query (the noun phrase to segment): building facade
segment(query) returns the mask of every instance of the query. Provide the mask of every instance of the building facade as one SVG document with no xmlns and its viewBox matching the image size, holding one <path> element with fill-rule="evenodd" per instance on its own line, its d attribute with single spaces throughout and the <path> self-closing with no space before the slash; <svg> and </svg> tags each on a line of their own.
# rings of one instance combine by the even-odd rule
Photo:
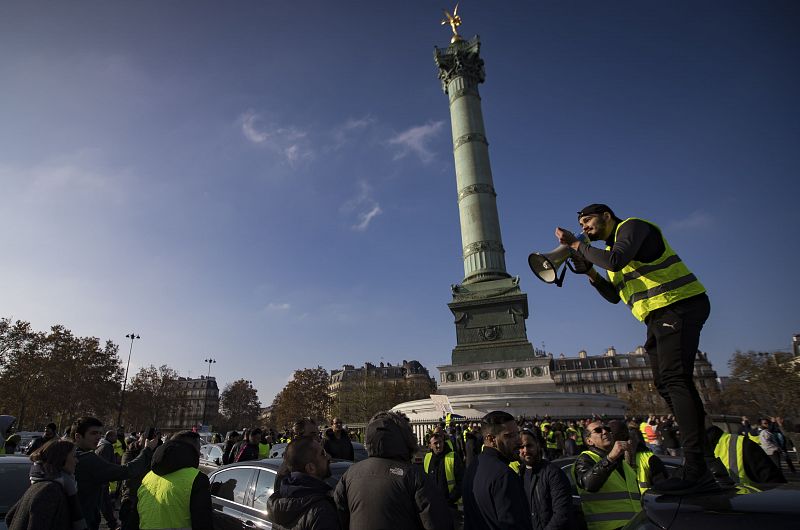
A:
<svg viewBox="0 0 800 530">
<path fill-rule="evenodd" d="M 562 355 L 550 358 L 550 372 L 559 391 L 574 393 L 598 393 L 622 397 L 626 394 L 636 393 L 644 400 L 654 406 L 663 402 L 655 389 L 650 359 L 641 345 L 633 352 L 619 355 L 612 346 L 602 355 L 590 356 L 584 351 L 579 352 L 578 357 L 566 357 Z M 694 371 L 695 384 L 703 402 L 707 404 L 720 392 L 718 377 L 711 364 L 706 353 L 698 351 L 695 362 Z"/>
<path fill-rule="evenodd" d="M 212 424 L 216 418 L 219 410 L 219 390 L 215 377 L 202 376 L 196 379 L 181 377 L 177 381 L 178 389 L 174 406 L 167 419 L 163 428 L 169 430 L 191 429 L 206 424 Z"/>
<path fill-rule="evenodd" d="M 362 381 L 367 377 L 385 385 L 394 384 L 403 382 L 421 386 L 432 385 L 435 389 L 435 380 L 431 378 L 428 369 L 415 360 L 407 361 L 403 359 L 402 364 L 396 364 L 380 362 L 378 366 L 367 361 L 361 368 L 353 365 L 345 365 L 340 369 L 331 370 L 329 389 L 331 396 L 335 398 L 346 383 Z"/>
</svg>

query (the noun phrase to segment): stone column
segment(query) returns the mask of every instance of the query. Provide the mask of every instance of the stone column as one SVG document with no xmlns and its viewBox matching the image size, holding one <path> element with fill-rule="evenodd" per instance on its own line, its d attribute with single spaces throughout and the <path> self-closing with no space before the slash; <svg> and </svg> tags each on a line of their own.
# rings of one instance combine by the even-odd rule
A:
<svg viewBox="0 0 800 530">
<path fill-rule="evenodd" d="M 434 55 L 444 91 L 449 97 L 462 243 L 465 275 L 462 284 L 509 278 L 506 269 L 495 192 L 489 159 L 488 146 L 483 120 L 478 85 L 485 80 L 484 64 L 479 55 L 480 42 L 477 36 L 468 41 L 458 40 L 443 50 L 436 47 Z"/>
</svg>

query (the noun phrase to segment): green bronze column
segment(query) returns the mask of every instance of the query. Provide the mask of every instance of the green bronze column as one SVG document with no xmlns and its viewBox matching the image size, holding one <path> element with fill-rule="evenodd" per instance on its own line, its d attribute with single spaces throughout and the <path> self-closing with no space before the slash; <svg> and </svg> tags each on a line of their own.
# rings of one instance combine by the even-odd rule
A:
<svg viewBox="0 0 800 530">
<path fill-rule="evenodd" d="M 462 283 L 467 284 L 508 278 L 502 241 L 495 192 L 489 159 L 488 144 L 483 121 L 478 85 L 485 80 L 484 64 L 479 55 L 480 43 L 478 36 L 466 42 L 456 36 L 446 49 L 435 48 L 434 56 L 444 92 L 448 95 L 450 110 L 465 276 Z"/>
</svg>

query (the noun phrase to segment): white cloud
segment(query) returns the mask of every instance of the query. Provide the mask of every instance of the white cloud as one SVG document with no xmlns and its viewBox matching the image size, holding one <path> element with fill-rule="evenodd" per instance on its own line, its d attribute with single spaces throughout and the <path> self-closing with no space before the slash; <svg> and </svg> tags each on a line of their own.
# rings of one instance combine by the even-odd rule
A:
<svg viewBox="0 0 800 530">
<path fill-rule="evenodd" d="M 670 223 L 668 229 L 672 231 L 676 230 L 680 231 L 685 230 L 706 230 L 712 227 L 714 223 L 714 218 L 708 213 L 700 211 L 696 211 L 682 219 L 677 220 Z"/>
<path fill-rule="evenodd" d="M 416 154 L 424 164 L 432 161 L 434 156 L 426 144 L 434 137 L 438 134 L 443 125 L 444 121 L 435 121 L 423 125 L 412 127 L 400 133 L 389 139 L 389 144 L 398 147 L 399 149 L 395 156 L 395 160 L 402 158 L 410 154 Z"/>
<path fill-rule="evenodd" d="M 242 133 L 247 140 L 256 145 L 265 147 L 282 156 L 292 166 L 304 159 L 310 159 L 314 157 L 314 152 L 308 144 L 306 132 L 293 126 L 283 127 L 271 126 L 262 124 L 261 116 L 252 109 L 248 109 L 239 118 Z"/>
<path fill-rule="evenodd" d="M 288 303 L 277 303 L 271 302 L 264 308 L 268 311 L 285 311 L 290 309 L 291 305 Z"/>
<path fill-rule="evenodd" d="M 345 202 L 341 207 L 341 211 L 346 214 L 350 214 L 355 213 L 358 222 L 350 227 L 355 231 L 363 232 L 367 230 L 372 220 L 383 212 L 378 202 L 372 197 L 371 188 L 367 182 L 363 180 L 359 182 L 359 190 L 356 196 Z"/>
<path fill-rule="evenodd" d="M 363 212 L 358 215 L 360 222 L 352 227 L 357 231 L 365 231 L 368 227 L 373 218 L 382 213 L 382 209 L 381 209 L 379 204 L 375 203 L 372 209 L 367 212 Z"/>
</svg>

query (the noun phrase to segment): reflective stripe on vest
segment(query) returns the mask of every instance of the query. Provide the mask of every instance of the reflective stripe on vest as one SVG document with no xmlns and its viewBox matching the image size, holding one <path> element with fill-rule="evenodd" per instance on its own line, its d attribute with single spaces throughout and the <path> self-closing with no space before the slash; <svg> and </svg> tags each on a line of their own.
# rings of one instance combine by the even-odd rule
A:
<svg viewBox="0 0 800 530">
<path fill-rule="evenodd" d="M 641 493 L 643 493 L 650 488 L 650 469 L 649 462 L 650 458 L 654 454 L 650 451 L 641 451 L 636 453 L 637 461 L 637 467 L 636 469 L 638 485 Z"/>
<path fill-rule="evenodd" d="M 624 525 L 638 513 L 641 509 L 640 501 L 641 497 L 634 470 L 624 461 L 620 461 L 625 474 L 624 480 L 616 469 L 610 474 L 600 490 L 596 492 L 589 492 L 579 486 L 577 480 L 575 481 L 589 530 L 606 530 L 615 529 Z M 601 457 L 592 451 L 583 451 L 582 455 L 588 455 L 595 462 L 600 462 Z M 575 476 L 575 466 L 573 466 L 573 476 Z"/>
<path fill-rule="evenodd" d="M 139 528 L 143 530 L 173 528 L 191 528 L 190 501 L 192 486 L 195 479 L 200 472 L 198 468 L 183 468 L 174 472 L 161 476 L 151 471 L 145 476 L 138 491 L 138 499 L 137 508 L 140 519 Z"/>
<path fill-rule="evenodd" d="M 617 225 L 614 238 L 622 225 L 631 220 L 642 221 L 654 227 L 661 235 L 664 246 L 664 253 L 654 261 L 647 263 L 632 260 L 619 272 L 607 271 L 609 280 L 619 292 L 620 297 L 630 308 L 635 318 L 643 322 L 651 311 L 665 307 L 676 302 L 705 292 L 705 288 L 690 271 L 669 245 L 657 225 L 645 220 L 636 218 L 628 218 Z M 606 250 L 612 249 L 607 246 Z"/>
<path fill-rule="evenodd" d="M 456 484 L 454 468 L 454 454 L 452 451 L 445 454 L 444 460 L 445 466 L 445 472 L 448 488 L 448 492 L 452 493 Z M 427 475 L 429 472 L 429 467 L 433 454 L 429 452 L 425 455 L 424 462 L 424 470 Z"/>
<path fill-rule="evenodd" d="M 555 433 L 554 431 L 550 431 L 547 436 L 546 439 L 546 448 L 549 449 L 558 449 Z"/>
<path fill-rule="evenodd" d="M 733 434 L 723 433 L 720 438 L 714 450 L 715 456 L 719 458 L 728 470 L 731 478 L 737 485 L 753 487 L 753 482 L 747 477 L 744 466 L 743 446 L 744 438 L 737 434 Z"/>
</svg>

